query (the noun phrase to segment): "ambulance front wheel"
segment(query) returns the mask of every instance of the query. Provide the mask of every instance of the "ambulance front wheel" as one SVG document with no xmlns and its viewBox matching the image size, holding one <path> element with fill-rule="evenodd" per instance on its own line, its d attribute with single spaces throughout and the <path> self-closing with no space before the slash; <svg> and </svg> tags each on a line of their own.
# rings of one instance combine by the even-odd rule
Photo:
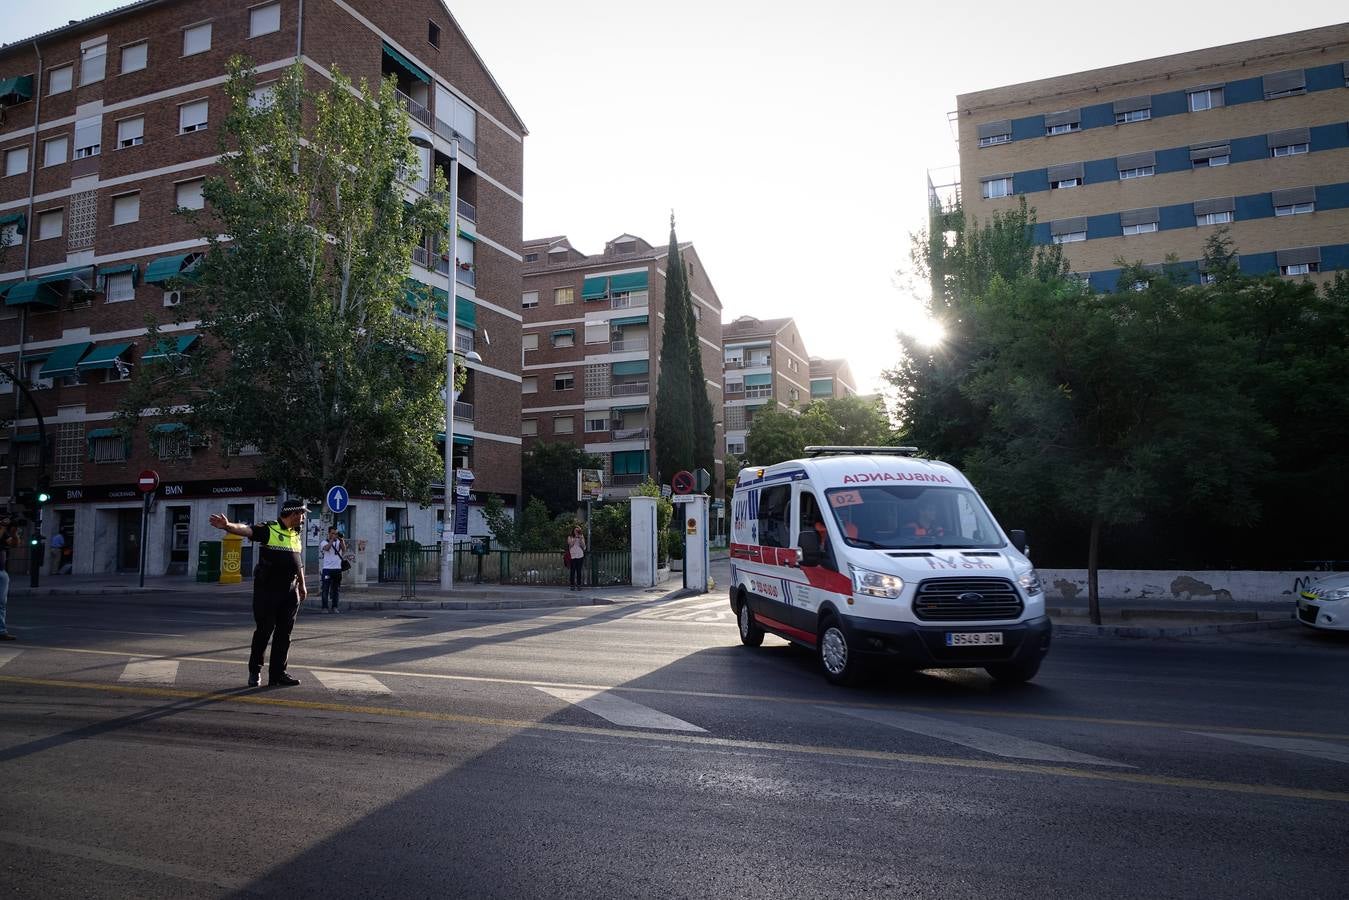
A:
<svg viewBox="0 0 1349 900">
<path fill-rule="evenodd" d="M 761 646 L 765 633 L 755 620 L 747 598 L 741 596 L 738 612 L 738 622 L 740 638 L 743 645 L 751 647 Z"/>
<path fill-rule="evenodd" d="M 832 683 L 842 685 L 851 685 L 860 682 L 863 672 L 863 661 L 850 645 L 846 634 L 836 619 L 830 618 L 824 622 L 819 633 L 817 644 L 818 657 L 826 678 Z"/>
</svg>

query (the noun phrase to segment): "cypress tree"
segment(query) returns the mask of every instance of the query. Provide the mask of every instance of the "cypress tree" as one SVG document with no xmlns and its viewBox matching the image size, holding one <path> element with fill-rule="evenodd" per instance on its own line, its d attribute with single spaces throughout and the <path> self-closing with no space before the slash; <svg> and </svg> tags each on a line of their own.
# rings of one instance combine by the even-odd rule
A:
<svg viewBox="0 0 1349 900">
<path fill-rule="evenodd" d="M 672 213 L 664 297 L 664 320 L 655 410 L 654 435 L 658 480 L 667 484 L 675 472 L 695 467 L 694 430 L 691 426 L 694 420 L 694 411 L 689 382 L 690 362 L 689 357 L 689 309 L 685 294 L 685 280 Z"/>
<path fill-rule="evenodd" d="M 692 293 L 685 266 L 681 256 L 679 264 L 683 286 L 683 303 L 689 330 L 689 378 L 692 408 L 694 455 L 695 465 L 706 470 L 710 476 L 715 477 L 715 431 L 713 411 L 704 374 L 701 347 L 698 335 L 698 320 L 694 318 Z"/>
</svg>

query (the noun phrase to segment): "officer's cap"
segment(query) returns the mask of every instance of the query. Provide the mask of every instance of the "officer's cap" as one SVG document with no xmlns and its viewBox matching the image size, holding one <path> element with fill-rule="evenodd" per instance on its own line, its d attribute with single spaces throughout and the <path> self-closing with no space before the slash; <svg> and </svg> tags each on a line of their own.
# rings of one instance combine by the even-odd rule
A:
<svg viewBox="0 0 1349 900">
<path fill-rule="evenodd" d="M 282 516 L 290 515 L 299 512 L 307 512 L 307 507 L 306 502 L 301 498 L 296 498 L 292 497 L 285 500 L 281 507 L 280 514 Z"/>
</svg>

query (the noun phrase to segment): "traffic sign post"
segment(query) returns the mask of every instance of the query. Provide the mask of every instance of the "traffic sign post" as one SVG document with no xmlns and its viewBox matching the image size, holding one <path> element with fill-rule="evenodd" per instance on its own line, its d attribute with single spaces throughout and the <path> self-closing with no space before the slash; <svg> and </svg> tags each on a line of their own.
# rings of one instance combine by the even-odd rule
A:
<svg viewBox="0 0 1349 900">
<path fill-rule="evenodd" d="M 327 492 L 325 500 L 327 508 L 334 514 L 339 514 L 343 512 L 349 504 L 349 494 L 343 485 L 333 485 Z"/>
<path fill-rule="evenodd" d="M 137 489 L 143 494 L 143 503 L 141 529 L 139 570 L 139 587 L 144 588 L 145 584 L 145 572 L 147 564 L 148 520 L 153 503 L 156 491 L 160 484 L 160 477 L 157 471 L 148 469 L 140 472 L 137 481 Z"/>
</svg>

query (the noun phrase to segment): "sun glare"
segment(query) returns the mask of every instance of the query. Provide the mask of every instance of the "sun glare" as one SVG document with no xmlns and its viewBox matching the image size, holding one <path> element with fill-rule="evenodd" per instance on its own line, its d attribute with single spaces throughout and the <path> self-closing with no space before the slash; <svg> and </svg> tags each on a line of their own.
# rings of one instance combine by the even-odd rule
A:
<svg viewBox="0 0 1349 900">
<path fill-rule="evenodd" d="M 903 329 L 905 333 L 927 348 L 935 348 L 943 342 L 945 333 L 941 323 L 934 319 L 925 318 L 910 324 Z"/>
</svg>

